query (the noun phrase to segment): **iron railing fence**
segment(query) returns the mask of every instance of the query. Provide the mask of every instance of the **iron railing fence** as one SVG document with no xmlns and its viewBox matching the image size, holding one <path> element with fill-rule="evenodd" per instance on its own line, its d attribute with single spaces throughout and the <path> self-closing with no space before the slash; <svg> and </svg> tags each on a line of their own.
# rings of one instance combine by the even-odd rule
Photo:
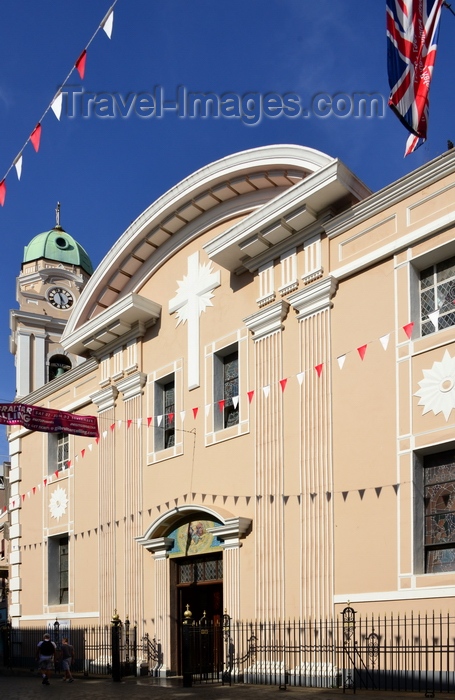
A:
<svg viewBox="0 0 455 700">
<path fill-rule="evenodd" d="M 70 643 L 74 648 L 75 657 L 72 666 L 72 671 L 87 676 L 112 674 L 112 626 L 73 627 L 66 629 L 61 626 L 53 628 L 33 627 L 21 627 L 17 628 L 6 625 L 0 628 L 0 644 L 2 652 L 3 666 L 12 669 L 21 669 L 33 671 L 37 669 L 36 652 L 38 643 L 42 640 L 45 633 L 49 633 L 52 641 L 56 642 L 57 650 L 55 669 L 56 674 L 61 671 L 59 650 L 64 637 L 68 637 Z M 136 675 L 137 657 L 137 651 L 136 628 L 125 624 L 121 627 L 120 642 L 120 657 L 121 675 Z"/>
<path fill-rule="evenodd" d="M 339 619 L 322 621 L 242 622 L 225 621 L 223 630 L 224 646 L 224 667 L 223 680 L 229 682 L 317 687 L 338 687 L 344 690 L 357 688 L 400 691 L 427 692 L 455 692 L 455 617 L 447 615 L 426 615 L 358 617 L 351 608 L 346 608 Z"/>
</svg>

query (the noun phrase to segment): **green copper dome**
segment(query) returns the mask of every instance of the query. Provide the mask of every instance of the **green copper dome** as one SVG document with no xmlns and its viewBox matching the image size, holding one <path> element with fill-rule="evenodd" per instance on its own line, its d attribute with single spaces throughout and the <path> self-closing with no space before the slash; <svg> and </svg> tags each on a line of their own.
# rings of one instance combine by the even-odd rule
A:
<svg viewBox="0 0 455 700">
<path fill-rule="evenodd" d="M 54 261 L 78 266 L 84 269 L 87 274 L 91 275 L 93 272 L 93 266 L 88 255 L 82 246 L 69 234 L 65 231 L 60 226 L 56 226 L 54 229 L 40 234 L 34 237 L 24 249 L 23 263 L 37 260 L 43 258 Z"/>
</svg>

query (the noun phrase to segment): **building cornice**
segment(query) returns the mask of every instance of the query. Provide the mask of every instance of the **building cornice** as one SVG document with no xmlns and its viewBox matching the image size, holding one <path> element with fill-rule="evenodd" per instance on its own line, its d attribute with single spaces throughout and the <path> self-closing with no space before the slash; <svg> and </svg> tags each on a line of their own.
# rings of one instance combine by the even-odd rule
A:
<svg viewBox="0 0 455 700">
<path fill-rule="evenodd" d="M 155 324 L 161 313 L 161 305 L 140 295 L 131 293 L 117 301 L 100 314 L 69 335 L 63 335 L 61 342 L 64 349 L 78 355 L 83 355 L 95 351 L 105 350 L 107 346 L 117 341 L 132 330 L 134 324 L 143 324 L 143 330 Z"/>
<path fill-rule="evenodd" d="M 287 297 L 288 302 L 297 312 L 297 318 L 301 320 L 331 307 L 331 300 L 337 289 L 338 285 L 338 281 L 335 277 L 330 275 L 330 276 L 323 278 L 292 294 Z"/>
<path fill-rule="evenodd" d="M 98 366 L 98 362 L 96 358 L 89 358 L 68 371 L 27 395 L 16 400 L 31 405 L 36 405 L 70 385 L 78 381 L 89 374 L 97 370 Z M 89 403 L 89 399 L 83 399 L 83 403 L 77 405 L 81 407 Z"/>
<path fill-rule="evenodd" d="M 358 201 L 370 195 L 371 191 L 340 161 L 335 160 L 273 199 L 267 204 L 254 212 L 205 245 L 204 249 L 210 258 L 223 267 L 232 271 L 236 271 L 243 266 L 251 269 L 250 260 L 261 254 L 315 222 L 318 216 L 331 206 L 350 195 Z"/>
<path fill-rule="evenodd" d="M 414 195 L 434 183 L 439 181 L 455 172 L 455 151 L 451 150 L 447 152 L 416 170 L 391 184 L 355 205 L 350 209 L 336 216 L 325 224 L 325 229 L 329 238 L 334 238 L 357 225 L 372 218 L 379 213 Z"/>
<path fill-rule="evenodd" d="M 279 331 L 283 330 L 283 323 L 288 313 L 289 305 L 288 301 L 284 300 L 280 301 L 272 305 L 265 307 L 254 314 L 244 319 L 244 323 L 252 333 L 255 341 L 259 340 L 266 336 Z"/>
<path fill-rule="evenodd" d="M 141 395 L 147 379 L 147 375 L 144 373 L 139 371 L 121 380 L 116 383 L 119 392 L 123 394 L 123 400 L 126 401 Z"/>
<path fill-rule="evenodd" d="M 115 406 L 115 402 L 119 392 L 116 386 L 110 386 L 91 395 L 90 396 L 91 401 L 98 407 L 98 414 L 106 410 L 111 409 Z"/>
</svg>

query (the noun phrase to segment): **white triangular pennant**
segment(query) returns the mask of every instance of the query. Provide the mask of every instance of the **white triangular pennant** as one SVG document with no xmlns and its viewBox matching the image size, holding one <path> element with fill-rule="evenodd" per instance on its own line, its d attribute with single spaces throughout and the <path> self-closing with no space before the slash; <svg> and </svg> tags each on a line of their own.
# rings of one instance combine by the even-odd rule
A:
<svg viewBox="0 0 455 700">
<path fill-rule="evenodd" d="M 387 334 L 379 338 L 380 341 L 384 350 L 387 350 L 388 345 L 390 337 L 390 334 Z"/>
<path fill-rule="evenodd" d="M 342 369 L 346 358 L 346 354 L 339 356 L 337 359 L 340 370 Z"/>
<path fill-rule="evenodd" d="M 239 396 L 233 396 L 232 398 L 232 402 L 235 410 L 236 409 L 237 409 L 238 404 L 239 400 Z"/>
<path fill-rule="evenodd" d="M 140 428 L 142 424 L 142 418 L 138 418 L 137 421 L 137 427 Z"/>
<path fill-rule="evenodd" d="M 268 397 L 270 393 L 270 385 L 267 385 L 263 387 L 263 392 L 265 397 L 268 398 Z"/>
<path fill-rule="evenodd" d="M 438 309 L 433 312 L 429 314 L 428 313 L 428 317 L 432 323 L 436 331 L 438 330 L 438 323 L 439 315 L 439 311 Z"/>
<path fill-rule="evenodd" d="M 158 415 L 157 417 L 156 415 L 157 426 L 160 427 L 161 425 L 163 416 L 162 415 Z"/>
<path fill-rule="evenodd" d="M 304 372 L 301 372 L 296 375 L 300 386 L 302 385 L 304 377 Z"/>
<path fill-rule="evenodd" d="M 14 163 L 18 179 L 19 180 L 21 179 L 22 169 L 22 164 L 23 158 L 21 153 L 16 159 Z"/>
<path fill-rule="evenodd" d="M 103 434 L 102 432 L 103 439 L 105 439 L 107 435 L 107 431 L 103 431 Z"/>
<path fill-rule="evenodd" d="M 186 411 L 181 411 L 180 414 L 180 419 L 182 423 L 184 423 L 186 415 Z"/>
<path fill-rule="evenodd" d="M 57 119 L 60 120 L 62 108 L 62 100 L 63 96 L 62 92 L 59 92 L 54 99 L 51 105 L 52 110 L 54 113 Z"/>
<path fill-rule="evenodd" d="M 205 407 L 205 416 L 208 417 L 210 412 L 211 406 L 212 405 L 208 404 Z"/>
<path fill-rule="evenodd" d="M 88 445 L 89 450 L 92 451 L 93 447 L 93 445 L 94 444 L 90 443 Z"/>
<path fill-rule="evenodd" d="M 120 428 L 122 424 L 122 420 L 117 420 L 117 426 L 120 430 Z"/>
<path fill-rule="evenodd" d="M 110 40 L 112 36 L 113 24 L 114 13 L 112 8 L 107 14 L 100 25 Z"/>
</svg>

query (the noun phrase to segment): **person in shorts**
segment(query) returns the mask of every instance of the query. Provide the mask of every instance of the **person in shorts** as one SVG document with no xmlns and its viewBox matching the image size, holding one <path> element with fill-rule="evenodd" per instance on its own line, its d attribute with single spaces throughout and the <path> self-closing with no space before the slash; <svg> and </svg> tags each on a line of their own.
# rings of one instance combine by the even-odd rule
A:
<svg viewBox="0 0 455 700">
<path fill-rule="evenodd" d="M 63 681 L 73 682 L 73 678 L 71 672 L 71 666 L 74 659 L 74 650 L 73 646 L 68 643 L 68 638 L 64 637 L 62 641 L 61 649 L 62 653 L 62 669 L 65 675 L 64 676 Z"/>
<path fill-rule="evenodd" d="M 56 644 L 50 640 L 50 635 L 46 633 L 43 637 L 43 640 L 38 643 L 36 656 L 42 676 L 42 684 L 49 685 L 49 677 L 54 667 L 56 648 Z"/>
</svg>

